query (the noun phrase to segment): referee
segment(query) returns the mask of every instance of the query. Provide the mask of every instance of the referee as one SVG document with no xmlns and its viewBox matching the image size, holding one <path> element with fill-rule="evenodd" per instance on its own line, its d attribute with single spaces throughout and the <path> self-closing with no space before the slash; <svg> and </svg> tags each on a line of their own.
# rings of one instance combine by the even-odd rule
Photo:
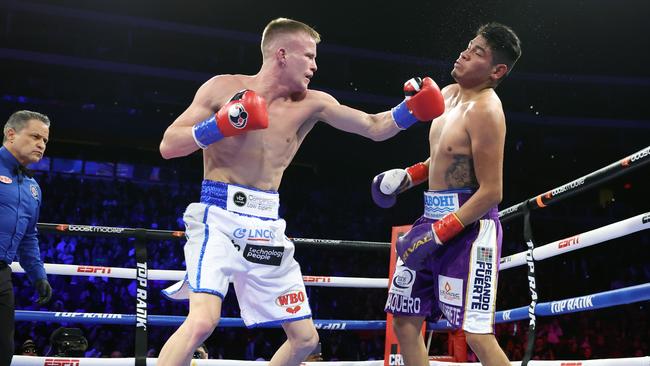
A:
<svg viewBox="0 0 650 366">
<path fill-rule="evenodd" d="M 42 306 L 51 299 L 51 290 L 40 255 L 36 228 L 41 202 L 41 190 L 38 184 L 32 177 L 31 172 L 27 170 L 26 165 L 40 161 L 43 156 L 49 136 L 50 119 L 41 113 L 26 111 L 17 111 L 10 116 L 4 127 L 3 145 L 0 149 L 0 366 L 10 366 L 14 350 L 14 329 L 15 305 L 10 265 L 16 256 L 31 282 L 35 287 L 39 296 L 37 303 Z"/>
</svg>

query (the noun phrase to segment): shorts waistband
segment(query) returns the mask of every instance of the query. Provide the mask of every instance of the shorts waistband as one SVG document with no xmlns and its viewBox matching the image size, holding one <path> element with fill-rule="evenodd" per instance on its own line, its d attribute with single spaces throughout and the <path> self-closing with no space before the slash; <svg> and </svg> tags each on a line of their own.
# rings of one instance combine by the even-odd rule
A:
<svg viewBox="0 0 650 366">
<path fill-rule="evenodd" d="M 438 220 L 448 214 L 455 212 L 464 205 L 467 200 L 475 193 L 475 190 L 470 188 L 460 188 L 462 189 L 438 190 L 430 190 L 424 192 L 424 212 L 423 216 L 430 219 Z M 498 218 L 498 208 L 495 206 L 489 210 L 484 216 L 484 218 Z"/>
<path fill-rule="evenodd" d="M 209 180 L 203 180 L 201 190 L 200 203 L 217 206 L 228 211 L 243 215 L 275 220 L 279 219 L 279 195 L 277 191 L 270 191 L 257 189 L 257 188 Z"/>
</svg>

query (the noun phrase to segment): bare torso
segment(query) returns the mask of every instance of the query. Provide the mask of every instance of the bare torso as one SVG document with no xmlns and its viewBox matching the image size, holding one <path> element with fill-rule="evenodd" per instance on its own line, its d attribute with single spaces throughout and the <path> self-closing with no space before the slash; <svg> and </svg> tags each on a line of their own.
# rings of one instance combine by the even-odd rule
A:
<svg viewBox="0 0 650 366">
<path fill-rule="evenodd" d="M 289 165 L 308 132 L 312 129 L 317 121 L 312 117 L 319 106 L 316 94 L 320 92 L 308 90 L 305 96 L 301 100 L 286 98 L 267 101 L 267 108 L 269 116 L 269 125 L 267 129 L 248 132 L 242 135 L 226 138 L 208 147 L 204 152 L 204 178 L 206 179 L 250 186 L 264 190 L 278 190 L 284 171 Z M 222 100 L 215 101 L 215 110 L 227 103 L 230 97 L 238 91 L 246 88 L 254 89 L 254 85 L 250 85 L 251 77 L 242 75 L 233 75 L 229 77 L 227 88 L 218 92 Z"/>
<path fill-rule="evenodd" d="M 461 188 L 467 187 L 477 189 L 478 185 L 474 167 L 471 142 L 467 127 L 468 120 L 467 115 L 479 102 L 500 103 L 493 89 L 486 89 L 480 92 L 470 100 L 461 100 L 459 88 L 457 84 L 444 89 L 445 103 L 445 113 L 431 123 L 429 138 L 430 149 L 429 189 L 434 190 Z"/>
</svg>

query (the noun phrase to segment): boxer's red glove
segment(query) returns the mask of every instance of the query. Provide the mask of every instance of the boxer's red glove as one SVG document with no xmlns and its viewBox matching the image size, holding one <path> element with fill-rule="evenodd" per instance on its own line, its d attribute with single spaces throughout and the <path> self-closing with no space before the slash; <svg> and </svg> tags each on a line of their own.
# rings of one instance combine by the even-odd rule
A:
<svg viewBox="0 0 650 366">
<path fill-rule="evenodd" d="M 192 130 L 194 139 L 198 146 L 204 150 L 207 146 L 226 137 L 239 135 L 252 130 L 264 129 L 268 127 L 268 116 L 265 99 L 251 90 L 244 90 L 239 92 L 213 116 L 195 125 Z"/>
<path fill-rule="evenodd" d="M 404 84 L 405 100 L 391 110 L 392 117 L 399 128 L 406 129 L 418 121 L 429 121 L 436 118 L 444 113 L 445 107 L 444 98 L 438 86 L 431 78 L 427 77 L 423 79 L 416 77 L 408 81 Z"/>
</svg>

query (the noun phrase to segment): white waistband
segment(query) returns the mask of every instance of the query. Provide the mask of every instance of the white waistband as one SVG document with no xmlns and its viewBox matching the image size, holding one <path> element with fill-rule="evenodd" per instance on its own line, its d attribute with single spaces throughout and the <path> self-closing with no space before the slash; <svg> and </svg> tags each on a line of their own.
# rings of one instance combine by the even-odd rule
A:
<svg viewBox="0 0 650 366">
<path fill-rule="evenodd" d="M 258 190 L 250 189 L 241 186 L 231 185 L 227 185 L 227 199 L 226 210 L 241 214 L 277 220 L 279 217 L 279 210 L 280 202 L 278 193 L 271 193 Z"/>
<path fill-rule="evenodd" d="M 440 192 L 424 191 L 424 217 L 431 219 L 440 219 L 446 215 L 457 211 L 460 207 L 459 196 L 459 192 Z"/>
</svg>

